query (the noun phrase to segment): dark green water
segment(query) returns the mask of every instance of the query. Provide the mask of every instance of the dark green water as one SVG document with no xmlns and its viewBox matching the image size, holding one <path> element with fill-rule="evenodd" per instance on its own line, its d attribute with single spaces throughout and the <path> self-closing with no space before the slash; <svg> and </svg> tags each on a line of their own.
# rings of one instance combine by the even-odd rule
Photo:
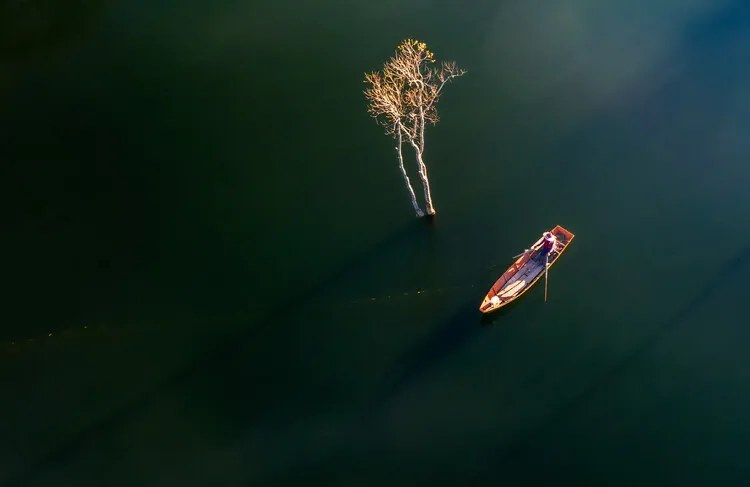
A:
<svg viewBox="0 0 750 487">
<path fill-rule="evenodd" d="M 566 1 L 542 8 L 522 2 L 147 2 L 6 0 L 0 3 L 0 155 L 4 169 L 4 311 L 0 327 L 0 485 L 583 485 L 748 485 L 750 332 L 743 306 L 750 294 L 750 200 L 745 196 L 750 173 L 750 6 L 732 0 Z M 428 156 L 438 216 L 431 225 L 413 218 L 390 143 L 366 114 L 361 81 L 407 35 L 426 40 L 441 58 L 456 60 L 470 72 L 445 92 L 440 125 L 428 131 Z M 576 232 L 576 240 L 550 274 L 548 304 L 540 286 L 509 311 L 483 323 L 476 309 L 487 288 L 515 254 L 555 223 Z"/>
</svg>

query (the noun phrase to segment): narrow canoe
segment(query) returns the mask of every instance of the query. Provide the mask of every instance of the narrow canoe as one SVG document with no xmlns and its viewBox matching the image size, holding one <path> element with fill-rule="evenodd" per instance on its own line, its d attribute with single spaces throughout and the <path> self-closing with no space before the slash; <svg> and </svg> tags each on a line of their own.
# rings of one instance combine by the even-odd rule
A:
<svg viewBox="0 0 750 487">
<path fill-rule="evenodd" d="M 539 249 L 525 251 L 498 279 L 489 290 L 479 308 L 482 313 L 487 313 L 498 310 L 516 299 L 533 286 L 544 275 L 545 265 L 545 259 Z M 574 238 L 574 234 L 559 225 L 549 231 L 558 239 L 555 250 L 550 253 L 549 260 L 550 267 L 556 262 Z M 541 244 L 542 237 L 529 247 L 531 249 Z"/>
</svg>

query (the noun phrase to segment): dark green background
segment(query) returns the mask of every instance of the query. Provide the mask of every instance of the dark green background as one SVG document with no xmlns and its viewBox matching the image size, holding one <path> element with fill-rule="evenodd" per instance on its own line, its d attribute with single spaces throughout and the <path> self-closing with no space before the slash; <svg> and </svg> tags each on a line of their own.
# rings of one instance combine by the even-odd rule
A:
<svg viewBox="0 0 750 487">
<path fill-rule="evenodd" d="M 0 328 L 0 484 L 16 485 L 574 485 L 747 485 L 750 439 L 746 301 L 750 293 L 750 202 L 745 194 L 750 172 L 750 6 L 731 0 L 594 1 L 570 0 L 541 5 L 520 1 L 322 1 L 1 1 L 0 6 L 0 159 L 3 169 L 3 310 Z M 361 90 L 364 71 L 376 69 L 408 35 L 425 40 L 441 59 L 455 59 L 469 73 L 449 87 L 441 104 L 442 122 L 427 132 L 427 154 L 438 215 L 432 224 L 414 218 L 398 172 L 391 142 L 367 116 Z M 548 304 L 539 286 L 511 309 L 483 323 L 476 308 L 488 287 L 516 253 L 556 223 L 576 233 L 576 241 L 550 274 Z"/>
</svg>

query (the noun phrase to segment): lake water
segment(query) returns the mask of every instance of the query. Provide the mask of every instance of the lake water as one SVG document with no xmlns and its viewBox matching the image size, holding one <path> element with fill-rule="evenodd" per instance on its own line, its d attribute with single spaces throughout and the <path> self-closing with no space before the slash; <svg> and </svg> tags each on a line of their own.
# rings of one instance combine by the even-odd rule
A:
<svg viewBox="0 0 750 487">
<path fill-rule="evenodd" d="M 4 164 L 5 311 L 0 328 L 0 416 L 0 485 L 560 485 L 748 485 L 750 324 L 742 307 L 750 295 L 750 203 L 746 190 L 750 174 L 750 4 L 731 0 L 564 1 L 542 7 L 519 1 L 182 2 L 92 1 L 63 6 L 41 0 L 0 3 L 0 156 Z M 427 154 L 438 216 L 431 222 L 414 218 L 390 141 L 365 113 L 363 72 L 377 69 L 401 39 L 410 36 L 425 40 L 441 59 L 454 59 L 469 72 L 448 88 L 440 106 L 442 122 L 427 131 Z M 540 285 L 509 309 L 483 321 L 477 308 L 487 289 L 517 253 L 557 223 L 577 234 L 574 243 L 550 272 L 547 304 Z"/>
</svg>

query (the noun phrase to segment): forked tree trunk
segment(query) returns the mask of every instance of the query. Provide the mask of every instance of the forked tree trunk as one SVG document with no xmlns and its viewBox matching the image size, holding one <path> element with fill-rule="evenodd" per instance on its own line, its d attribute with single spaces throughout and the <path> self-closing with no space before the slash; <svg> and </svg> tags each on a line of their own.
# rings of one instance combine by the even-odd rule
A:
<svg viewBox="0 0 750 487">
<path fill-rule="evenodd" d="M 427 123 L 435 124 L 440 120 L 435 106 L 446 83 L 452 79 L 463 75 L 465 71 L 456 67 L 455 62 L 443 62 L 436 66 L 433 53 L 428 50 L 425 43 L 412 39 L 406 39 L 397 46 L 396 54 L 383 64 L 383 72 L 365 73 L 365 80 L 369 86 L 364 92 L 369 103 L 368 112 L 382 125 L 386 127 L 386 133 L 398 139 L 397 153 L 401 172 L 418 216 L 435 215 L 436 211 L 433 203 L 427 167 L 424 161 L 425 141 L 425 128 Z M 403 163 L 402 146 L 404 136 L 414 149 L 419 175 L 423 186 L 425 213 L 421 210 Z"/>
<path fill-rule="evenodd" d="M 427 167 L 423 160 L 423 150 L 414 141 L 410 140 L 410 142 L 415 151 L 418 167 L 418 172 L 422 181 L 425 200 L 425 207 L 427 215 L 435 215 L 436 213 L 432 201 L 430 185 L 427 171 Z"/>
<path fill-rule="evenodd" d="M 404 164 L 402 150 L 402 136 L 399 129 L 397 138 L 398 144 L 396 147 L 398 158 L 399 166 L 406 185 L 408 191 L 410 195 L 413 206 L 417 216 L 422 217 L 424 216 L 424 212 L 419 206 L 414 190 L 411 184 L 410 179 L 406 171 Z"/>
</svg>

